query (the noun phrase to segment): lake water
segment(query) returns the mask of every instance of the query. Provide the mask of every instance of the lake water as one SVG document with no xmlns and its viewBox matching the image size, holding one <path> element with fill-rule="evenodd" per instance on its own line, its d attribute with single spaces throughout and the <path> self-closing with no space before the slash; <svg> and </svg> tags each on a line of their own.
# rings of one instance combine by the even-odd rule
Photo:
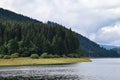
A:
<svg viewBox="0 0 120 80">
<path fill-rule="evenodd" d="M 0 80 L 120 80 L 120 59 L 118 58 L 114 59 L 116 58 L 106 58 L 108 59 L 104 58 L 105 59 L 101 58 L 103 59 L 92 59 L 92 62 L 87 62 L 71 64 L 61 65 L 52 65 L 36 66 L 26 66 L 10 67 L 0 67 Z"/>
</svg>

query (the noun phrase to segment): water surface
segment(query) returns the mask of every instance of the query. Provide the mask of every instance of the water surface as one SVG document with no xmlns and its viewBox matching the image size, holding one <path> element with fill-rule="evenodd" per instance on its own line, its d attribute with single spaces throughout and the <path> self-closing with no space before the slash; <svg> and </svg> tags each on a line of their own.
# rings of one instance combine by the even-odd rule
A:
<svg viewBox="0 0 120 80">
<path fill-rule="evenodd" d="M 73 64 L 59 65 L 51 65 L 35 66 L 24 66 L 8 67 L 0 67 L 0 80 L 120 80 L 120 59 L 118 58 L 105 58 L 103 59 L 92 59 L 92 62 L 86 62 Z"/>
</svg>

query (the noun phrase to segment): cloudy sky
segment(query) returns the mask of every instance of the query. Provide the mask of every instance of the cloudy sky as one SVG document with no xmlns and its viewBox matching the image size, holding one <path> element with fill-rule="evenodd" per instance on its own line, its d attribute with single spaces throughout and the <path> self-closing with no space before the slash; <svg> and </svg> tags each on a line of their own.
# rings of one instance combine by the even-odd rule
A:
<svg viewBox="0 0 120 80">
<path fill-rule="evenodd" d="M 98 43 L 104 44 L 119 45 L 120 45 L 120 0 L 0 0 L 0 7 L 11 10 L 18 13 L 23 14 L 30 17 L 40 20 L 40 21 L 47 22 L 48 20 L 53 21 L 66 26 L 67 28 L 71 28 L 69 27 L 73 28 L 71 29 L 81 34 Z"/>
</svg>

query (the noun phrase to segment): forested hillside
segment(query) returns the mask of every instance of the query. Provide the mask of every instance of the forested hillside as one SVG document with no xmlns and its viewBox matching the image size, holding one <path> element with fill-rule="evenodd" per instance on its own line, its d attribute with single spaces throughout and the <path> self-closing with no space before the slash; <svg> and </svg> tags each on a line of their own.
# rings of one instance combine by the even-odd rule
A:
<svg viewBox="0 0 120 80">
<path fill-rule="evenodd" d="M 120 55 L 120 53 L 119 55 L 116 51 L 112 50 L 107 50 L 94 42 L 79 34 L 78 35 L 79 40 L 80 44 L 80 45 L 82 48 L 84 52 L 84 56 L 95 57 L 119 57 Z M 98 34 L 98 36 L 99 36 L 99 35 Z"/>
<path fill-rule="evenodd" d="M 116 47 L 118 48 L 113 48 L 112 50 L 116 51 L 120 56 L 120 47 Z"/>
<path fill-rule="evenodd" d="M 9 55 L 10 55 L 17 52 L 18 54 L 19 52 L 20 56 L 29 56 L 32 54 L 38 54 L 40 55 L 45 52 L 49 54 L 56 54 L 62 56 L 62 55 L 67 56 L 71 53 L 75 53 L 78 51 L 79 47 L 79 43 L 78 39 L 77 34 L 70 29 L 66 29 L 64 26 L 56 24 L 52 25 L 52 22 L 44 23 L 38 21 L 34 22 L 36 20 L 33 20 L 29 18 L 23 17 L 25 16 L 18 15 L 12 12 L 1 9 L 0 10 L 0 45 L 0 54 Z"/>
<path fill-rule="evenodd" d="M 18 53 L 23 57 L 29 56 L 32 54 L 36 54 L 40 55 L 45 52 L 49 54 L 52 54 L 65 57 L 65 56 L 80 57 L 81 55 L 91 57 L 117 57 L 120 55 L 115 51 L 111 50 L 107 50 L 101 47 L 97 44 L 83 36 L 74 32 L 70 29 L 68 29 L 61 25 L 48 21 L 47 23 L 43 23 L 34 19 L 18 14 L 15 13 L 8 10 L 3 10 L 5 9 L 0 8 L 0 54 L 6 55 L 10 55 L 14 53 Z"/>
</svg>

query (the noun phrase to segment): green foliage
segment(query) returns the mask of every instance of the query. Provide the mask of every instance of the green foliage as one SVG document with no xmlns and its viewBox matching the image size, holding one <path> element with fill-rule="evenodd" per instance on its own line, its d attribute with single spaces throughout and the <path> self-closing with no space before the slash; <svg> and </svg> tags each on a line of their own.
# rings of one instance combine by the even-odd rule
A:
<svg viewBox="0 0 120 80">
<path fill-rule="evenodd" d="M 10 56 L 8 55 L 4 55 L 3 59 L 10 59 Z"/>
<path fill-rule="evenodd" d="M 18 44 L 16 40 L 15 39 L 11 39 L 10 41 L 9 39 L 7 46 L 8 51 L 9 55 L 11 53 L 13 53 L 18 51 Z"/>
<path fill-rule="evenodd" d="M 64 53 L 62 56 L 63 58 L 67 58 L 67 57 Z"/>
<path fill-rule="evenodd" d="M 34 59 L 38 59 L 39 57 L 39 55 L 37 54 L 31 54 L 31 56 L 30 57 Z"/>
<path fill-rule="evenodd" d="M 62 26 L 58 25 L 55 24 L 51 26 L 48 24 L 46 24 L 46 25 L 42 23 L 43 24 L 24 23 L 10 22 L 12 23 L 6 22 L 8 23 L 2 24 L 5 22 L 1 23 L 0 24 L 1 24 L 0 28 L 5 28 L 3 29 L 4 33 L 0 34 L 1 35 L 5 37 L 1 37 L 3 42 L 1 43 L 4 43 L 0 45 L 0 52 L 4 54 L 11 55 L 11 53 L 16 53 L 14 52 L 20 53 L 20 56 L 23 57 L 27 57 L 31 55 L 33 53 L 35 53 L 39 55 L 44 52 L 51 53 L 59 55 L 64 55 L 62 54 L 68 55 L 65 53 L 70 53 L 75 52 L 78 48 L 79 46 L 75 43 L 79 44 L 77 40 L 78 40 L 76 36 L 77 36 L 77 34 L 67 29 Z M 9 28 L 8 26 L 9 24 Z M 3 27 L 4 26 L 6 27 Z"/>
<path fill-rule="evenodd" d="M 104 48 L 99 46 L 99 45 L 85 37 L 79 34 L 78 33 L 78 37 L 81 49 L 82 49 L 82 53 L 84 54 L 80 54 L 86 57 L 120 57 L 120 53 L 119 55 L 116 51 L 112 50 L 107 50 Z"/>
<path fill-rule="evenodd" d="M 19 57 L 19 53 L 14 53 L 13 55 L 12 53 L 10 57 L 13 58 L 18 58 Z"/>
<path fill-rule="evenodd" d="M 74 58 L 75 56 L 75 54 L 71 53 L 72 54 L 68 54 L 68 57 Z"/>
<path fill-rule="evenodd" d="M 60 58 L 60 56 L 56 54 L 54 56 L 53 54 L 54 58 Z"/>
<path fill-rule="evenodd" d="M 43 23 L 39 21 L 35 20 L 25 16 L 20 15 L 10 11 L 6 10 L 0 8 L 0 53 L 4 55 L 10 55 L 15 52 L 20 53 L 20 56 L 23 57 L 27 57 L 31 55 L 33 53 L 35 53 L 39 55 L 42 53 L 46 52 L 49 54 L 51 53 L 56 54 L 60 56 L 65 55 L 72 56 L 70 57 L 74 57 L 77 55 L 71 54 L 68 53 L 76 53 L 78 54 L 77 57 L 80 56 L 99 57 L 116 57 L 120 56 L 115 50 L 107 50 L 103 48 L 102 48 L 97 44 L 84 37 L 81 35 L 74 32 L 70 29 L 68 29 L 61 25 L 48 21 L 47 23 Z M 82 50 L 78 51 L 79 47 L 80 44 Z M 51 56 L 50 54 L 49 56 Z M 67 56 L 63 56 L 65 57 Z"/>
<path fill-rule="evenodd" d="M 60 58 L 60 56 L 56 54 L 52 55 L 54 54 L 42 53 L 44 54 L 41 54 L 40 58 Z"/>
<path fill-rule="evenodd" d="M 41 54 L 40 58 L 49 58 L 48 54 L 46 53 L 42 53 L 44 54 Z"/>
<path fill-rule="evenodd" d="M 5 44 L 4 45 L 0 47 L 0 53 L 3 54 L 7 54 L 8 50 Z"/>
<path fill-rule="evenodd" d="M 52 55 L 54 54 L 48 54 L 48 58 L 60 58 L 60 56 L 56 54 Z"/>
<path fill-rule="evenodd" d="M 1 10 L 0 15 L 0 53 L 2 53 L 4 55 L 10 55 L 13 53 L 19 53 L 20 55 L 20 57 L 26 57 L 31 56 L 31 54 L 35 53 L 39 55 L 42 53 L 46 52 L 49 54 L 45 57 L 58 57 L 64 54 L 66 55 L 70 53 L 76 52 L 79 47 L 78 35 L 70 29 L 68 29 L 63 26 L 56 23 L 50 22 L 50 21 L 47 23 L 43 23 L 29 18 L 21 15 L 16 14 L 12 12 L 2 9 L 0 9 Z M 53 55 L 49 53 L 53 53 L 55 55 Z"/>
<path fill-rule="evenodd" d="M 4 56 L 5 55 L 0 55 L 0 59 L 2 59 Z"/>
</svg>

